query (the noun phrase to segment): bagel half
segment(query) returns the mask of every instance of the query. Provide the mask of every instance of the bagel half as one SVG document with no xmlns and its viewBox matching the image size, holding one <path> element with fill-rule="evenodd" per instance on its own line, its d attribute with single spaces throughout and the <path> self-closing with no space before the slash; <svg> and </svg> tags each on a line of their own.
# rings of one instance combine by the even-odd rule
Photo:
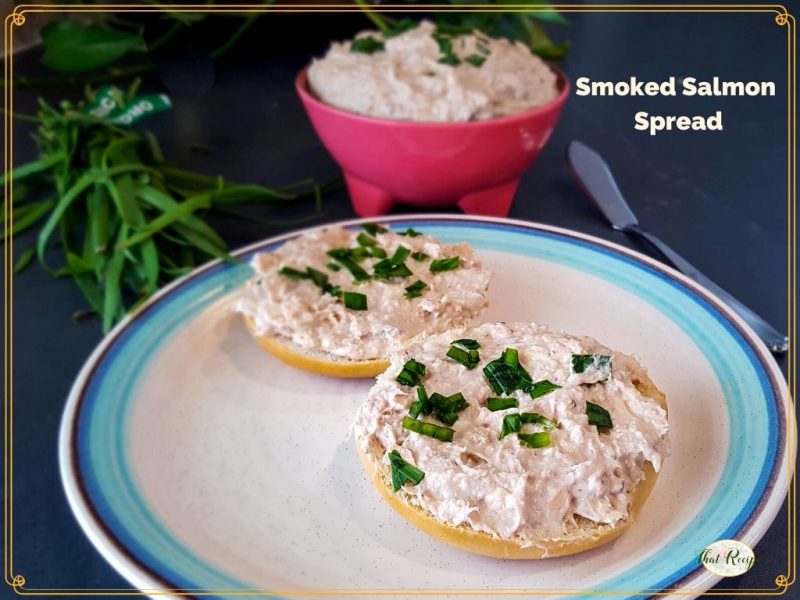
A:
<svg viewBox="0 0 800 600">
<path fill-rule="evenodd" d="M 290 339 L 274 336 L 263 336 L 256 335 L 252 318 L 244 316 L 245 323 L 249 332 L 253 335 L 260 346 L 288 365 L 319 375 L 343 378 L 362 378 L 375 377 L 384 371 L 389 365 L 389 359 L 380 359 L 360 361 L 347 361 L 335 355 L 318 350 L 310 351 L 294 343 Z"/>
<path fill-rule="evenodd" d="M 431 536 L 468 552 L 500 559 L 538 559 L 562 556 L 583 552 L 612 541 L 621 535 L 633 524 L 655 485 L 658 475 L 648 461 L 644 466 L 645 478 L 639 483 L 629 507 L 628 517 L 613 525 L 599 524 L 582 517 L 577 517 L 577 526 L 562 539 L 541 539 L 534 545 L 524 546 L 512 540 L 502 539 L 481 531 L 477 531 L 466 525 L 456 527 L 439 521 L 428 511 L 410 503 L 398 493 L 393 491 L 390 478 L 383 465 L 365 454 L 356 440 L 356 447 L 361 462 L 373 483 L 389 506 L 414 526 Z M 645 395 L 656 400 L 667 411 L 666 396 L 649 380 L 637 382 L 637 388 Z"/>
</svg>

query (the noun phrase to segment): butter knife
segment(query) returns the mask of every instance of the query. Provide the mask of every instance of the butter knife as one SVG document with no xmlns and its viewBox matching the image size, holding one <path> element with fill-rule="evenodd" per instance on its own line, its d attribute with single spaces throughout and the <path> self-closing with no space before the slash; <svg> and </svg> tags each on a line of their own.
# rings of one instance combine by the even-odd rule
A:
<svg viewBox="0 0 800 600">
<path fill-rule="evenodd" d="M 571 141 L 568 150 L 568 160 L 574 175 L 590 197 L 615 229 L 645 240 L 654 247 L 677 269 L 713 293 L 737 313 L 755 332 L 773 353 L 785 353 L 788 349 L 788 338 L 706 276 L 656 236 L 640 227 L 638 220 L 623 197 L 607 164 L 599 154 L 579 141 Z"/>
</svg>

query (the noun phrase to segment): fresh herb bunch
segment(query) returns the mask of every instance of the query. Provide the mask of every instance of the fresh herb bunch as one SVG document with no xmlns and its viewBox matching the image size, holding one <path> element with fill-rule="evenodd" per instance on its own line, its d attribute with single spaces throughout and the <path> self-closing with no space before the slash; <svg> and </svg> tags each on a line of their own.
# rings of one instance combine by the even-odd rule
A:
<svg viewBox="0 0 800 600">
<path fill-rule="evenodd" d="M 466 0 L 446 0 L 453 7 L 434 14 L 439 32 L 447 32 L 450 36 L 477 30 L 491 37 L 503 37 L 526 44 L 532 52 L 544 58 L 556 59 L 565 56 L 571 46 L 569 41 L 556 43 L 550 37 L 543 24 L 564 26 L 571 24 L 545 0 L 480 0 L 473 2 Z M 391 37 L 413 26 L 413 22 L 407 19 L 399 20 L 380 12 L 380 3 L 365 0 L 354 0 L 385 37 Z M 495 12 L 469 12 L 471 4 L 488 4 L 519 5 L 513 11 Z M 444 47 L 443 52 L 446 60 L 450 56 Z M 479 56 L 469 62 L 482 62 Z M 456 9 L 462 7 L 463 12 Z"/>
<path fill-rule="evenodd" d="M 4 215 L 3 238 L 40 225 L 37 243 L 21 252 L 14 271 L 22 270 L 36 258 L 54 276 L 73 278 L 94 312 L 101 314 L 104 332 L 121 318 L 168 281 L 185 274 L 211 258 L 231 259 L 224 239 L 203 219 L 207 215 L 244 216 L 234 209 L 242 204 L 282 204 L 302 198 L 316 197 L 318 211 L 321 194 L 334 184 L 319 186 L 311 179 L 276 190 L 258 185 L 241 185 L 178 168 L 166 162 L 155 136 L 150 131 L 128 129 L 120 123 L 131 123 L 147 114 L 158 101 L 154 96 L 136 96 L 137 81 L 126 94 L 113 87 L 98 91 L 87 90 L 86 101 L 75 105 L 65 101 L 58 110 L 41 100 L 37 117 L 27 117 L 40 125 L 34 137 L 41 158 L 13 170 L 13 204 Z M 59 247 L 64 259 L 59 267 L 51 266 L 52 248 Z M 11 221 L 4 221 L 10 211 Z"/>
</svg>

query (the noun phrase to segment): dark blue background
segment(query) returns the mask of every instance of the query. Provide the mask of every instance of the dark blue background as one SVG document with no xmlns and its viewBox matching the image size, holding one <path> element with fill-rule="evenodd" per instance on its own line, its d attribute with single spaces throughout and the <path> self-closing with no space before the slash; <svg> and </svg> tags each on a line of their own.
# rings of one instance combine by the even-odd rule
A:
<svg viewBox="0 0 800 600">
<path fill-rule="evenodd" d="M 574 81 L 578 76 L 614 81 L 631 77 L 660 80 L 670 76 L 775 81 L 778 94 L 772 98 L 600 98 L 571 96 L 551 141 L 523 181 L 509 216 L 570 228 L 644 251 L 648 250 L 611 229 L 571 179 L 564 159 L 567 142 L 579 138 L 599 150 L 611 164 L 622 190 L 643 223 L 734 295 L 782 329 L 787 329 L 787 28 L 776 25 L 772 14 L 571 14 L 572 27 L 556 33 L 571 40 L 574 48 L 560 65 Z M 158 132 L 168 159 L 182 166 L 235 180 L 277 186 L 311 176 L 323 181 L 340 173 L 316 138 L 292 89 L 293 76 L 334 37 L 346 37 L 367 24 L 361 15 L 272 15 L 265 16 L 235 53 L 218 63 L 214 74 L 200 63 L 183 63 L 172 83 L 181 93 L 173 111 L 157 115 L 144 124 Z M 57 435 L 61 412 L 74 376 L 102 336 L 96 318 L 73 324 L 69 315 L 86 305 L 70 280 L 55 280 L 35 266 L 14 278 L 13 346 L 14 434 L 14 506 L 13 569 L 33 588 L 128 588 L 85 538 L 69 510 L 60 483 L 57 461 Z M 785 506 L 756 550 L 758 562 L 748 575 L 723 581 L 719 588 L 774 588 L 775 576 L 787 573 L 787 522 Z M 640 110 L 663 115 L 723 113 L 724 132 L 665 132 L 653 137 L 633 129 L 633 115 Z M 221 219 L 215 223 L 233 248 L 289 229 Z M 324 213 L 310 223 L 321 223 L 354 216 L 344 189 L 325 198 Z M 14 164 L 22 164 L 36 155 L 25 123 L 15 125 Z M 37 75 L 40 50 L 34 49 L 14 58 L 17 75 Z M 34 113 L 36 92 L 16 90 L 14 111 Z M 253 214 L 291 218 L 312 212 L 311 202 L 280 211 L 258 210 Z M 146 78 L 144 91 L 163 90 L 157 77 Z M 17 253 L 34 239 L 31 233 L 16 240 Z M 192 151 L 192 144 L 206 144 L 208 153 Z M 64 92 L 53 90 L 44 96 L 57 101 Z M 786 358 L 777 362 L 786 373 Z"/>
</svg>

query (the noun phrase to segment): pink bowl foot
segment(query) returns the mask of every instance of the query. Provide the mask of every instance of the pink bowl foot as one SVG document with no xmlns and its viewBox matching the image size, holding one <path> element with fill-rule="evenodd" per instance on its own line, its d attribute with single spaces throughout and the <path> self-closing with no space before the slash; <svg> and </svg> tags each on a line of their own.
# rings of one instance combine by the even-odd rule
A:
<svg viewBox="0 0 800 600">
<path fill-rule="evenodd" d="M 389 212 L 396 202 L 389 194 L 382 189 L 372 184 L 366 182 L 356 177 L 349 173 L 345 172 L 344 175 L 345 179 L 355 212 L 362 217 L 380 216 Z"/>
<path fill-rule="evenodd" d="M 507 216 L 514 198 L 520 180 L 516 179 L 504 184 L 491 188 L 485 189 L 462 196 L 457 205 L 467 214 L 503 217 Z"/>
</svg>

